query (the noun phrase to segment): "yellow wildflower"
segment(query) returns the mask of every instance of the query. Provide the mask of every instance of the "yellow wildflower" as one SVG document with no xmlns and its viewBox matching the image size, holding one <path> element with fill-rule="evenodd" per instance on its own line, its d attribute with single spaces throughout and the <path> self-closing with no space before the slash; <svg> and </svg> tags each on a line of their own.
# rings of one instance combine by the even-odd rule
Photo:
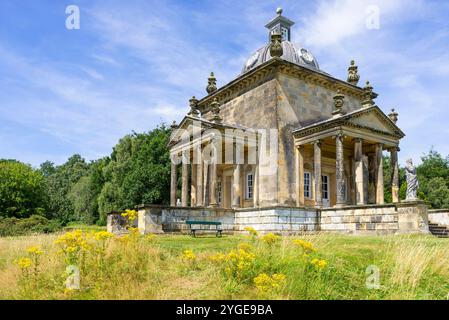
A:
<svg viewBox="0 0 449 320">
<path fill-rule="evenodd" d="M 251 236 L 257 236 L 258 234 L 258 232 L 252 227 L 248 227 L 250 226 L 246 227 L 245 226 L 244 230 L 249 232 Z"/>
<path fill-rule="evenodd" d="M 41 255 L 43 252 L 40 248 L 36 246 L 32 246 L 27 249 L 27 252 L 33 255 Z"/>
<path fill-rule="evenodd" d="M 105 231 L 98 231 L 100 232 L 95 232 L 93 235 L 94 239 L 99 241 L 104 240 L 106 240 L 114 236 L 113 235 L 113 234 L 109 232 Z"/>
<path fill-rule="evenodd" d="M 122 213 L 121 216 L 127 219 L 129 223 L 133 223 L 136 219 L 138 215 L 137 211 L 136 210 L 132 210 L 126 209 L 125 212 Z"/>
<path fill-rule="evenodd" d="M 32 264 L 32 260 L 31 259 L 26 257 L 23 257 L 16 261 L 16 262 L 19 267 L 23 270 L 26 270 L 30 268 Z"/>
<path fill-rule="evenodd" d="M 211 260 L 213 262 L 223 262 L 225 260 L 226 256 L 222 253 L 219 253 L 209 256 L 209 260 Z"/>
<path fill-rule="evenodd" d="M 317 251 L 316 250 L 313 246 L 314 245 L 310 242 L 299 239 L 295 240 L 293 240 L 293 243 L 302 248 L 306 254 L 313 252 Z"/>
<path fill-rule="evenodd" d="M 238 249 L 240 249 L 248 252 L 253 250 L 254 248 L 253 246 L 247 243 L 241 243 L 239 244 L 238 245 Z"/>
<path fill-rule="evenodd" d="M 255 277 L 253 281 L 257 288 L 260 292 L 265 293 L 278 290 L 284 286 L 286 282 L 286 276 L 283 274 L 274 274 L 270 276 L 264 273 L 263 273 Z"/>
<path fill-rule="evenodd" d="M 272 233 L 268 233 L 261 237 L 261 240 L 267 244 L 271 246 L 272 245 L 274 245 L 278 240 L 279 238 L 280 237 Z"/>
<path fill-rule="evenodd" d="M 196 256 L 193 252 L 192 250 L 185 250 L 183 253 L 183 258 L 188 261 L 195 261 L 196 257 Z"/>
<path fill-rule="evenodd" d="M 310 263 L 315 266 L 315 267 L 319 269 L 323 269 L 327 266 L 327 262 L 324 260 L 319 259 L 315 258 L 313 259 L 312 259 Z"/>
</svg>

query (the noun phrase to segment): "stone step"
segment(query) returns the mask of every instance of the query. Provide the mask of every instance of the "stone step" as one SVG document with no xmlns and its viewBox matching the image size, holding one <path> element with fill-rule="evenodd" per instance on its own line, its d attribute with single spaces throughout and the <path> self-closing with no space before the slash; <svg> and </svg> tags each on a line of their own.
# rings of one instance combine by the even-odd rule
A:
<svg viewBox="0 0 449 320">
<path fill-rule="evenodd" d="M 439 238 L 449 238 L 449 230 L 447 227 L 434 223 L 429 223 L 429 230 L 431 233 L 433 235 Z"/>
<path fill-rule="evenodd" d="M 429 227 L 429 230 L 442 231 L 444 231 L 449 230 L 447 228 L 443 227 Z"/>
</svg>

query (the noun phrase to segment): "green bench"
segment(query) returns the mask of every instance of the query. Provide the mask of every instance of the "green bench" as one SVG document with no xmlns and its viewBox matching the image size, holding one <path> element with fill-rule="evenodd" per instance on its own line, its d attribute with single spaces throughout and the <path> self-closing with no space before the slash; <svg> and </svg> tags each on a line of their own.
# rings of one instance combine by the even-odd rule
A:
<svg viewBox="0 0 449 320">
<path fill-rule="evenodd" d="M 203 221 L 187 220 L 186 223 L 189 227 L 189 233 L 195 237 L 196 235 L 196 231 L 201 230 L 212 230 L 216 232 L 216 237 L 221 237 L 222 235 L 222 231 L 221 227 L 222 223 L 218 221 Z M 203 226 L 215 226 L 215 229 L 205 229 L 200 227 Z"/>
</svg>

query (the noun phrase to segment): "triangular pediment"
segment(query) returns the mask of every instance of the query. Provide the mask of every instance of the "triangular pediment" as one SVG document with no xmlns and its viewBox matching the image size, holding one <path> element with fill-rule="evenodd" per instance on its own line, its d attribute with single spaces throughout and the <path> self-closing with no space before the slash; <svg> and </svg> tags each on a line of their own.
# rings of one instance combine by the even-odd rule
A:
<svg viewBox="0 0 449 320">
<path fill-rule="evenodd" d="M 341 116 L 337 116 L 329 119 L 320 121 L 298 129 L 293 132 L 297 136 L 305 136 L 334 128 L 351 127 L 367 130 L 372 132 L 390 136 L 400 139 L 405 136 L 405 135 L 397 125 L 375 105 L 371 107 L 357 110 Z"/>
<path fill-rule="evenodd" d="M 404 134 L 397 125 L 376 106 L 375 106 L 365 110 L 360 110 L 344 116 L 346 121 L 354 126 L 372 130 L 377 132 L 381 132 L 389 135 L 401 137 L 402 138 Z"/>
</svg>

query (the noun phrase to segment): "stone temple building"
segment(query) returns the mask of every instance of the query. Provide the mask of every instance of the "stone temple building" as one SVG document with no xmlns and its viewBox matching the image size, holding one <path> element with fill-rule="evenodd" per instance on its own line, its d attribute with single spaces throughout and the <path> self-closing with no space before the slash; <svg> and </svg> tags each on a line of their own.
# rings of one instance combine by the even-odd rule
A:
<svg viewBox="0 0 449 320">
<path fill-rule="evenodd" d="M 217 88 L 215 74 L 210 75 L 206 89 L 207 95 L 199 100 L 194 97 L 190 100 L 190 109 L 179 125 L 173 124 L 173 133 L 169 146 L 172 159 L 171 186 L 171 203 L 169 207 L 143 205 L 139 207 L 139 228 L 143 233 L 184 230 L 186 219 L 211 220 L 221 221 L 225 230 L 238 231 L 249 225 L 262 232 L 334 231 L 362 233 L 428 232 L 427 208 L 420 202 L 398 202 L 398 158 L 399 144 L 404 134 L 397 125 L 398 115 L 393 109 L 387 116 L 375 102 L 377 95 L 368 81 L 361 85 L 357 66 L 351 60 L 347 79 L 338 79 L 320 69 L 317 59 L 310 51 L 292 43 L 294 22 L 285 17 L 279 8 L 276 15 L 267 25 L 267 43 L 250 55 L 238 76 L 223 87 Z M 391 186 L 393 204 L 385 204 L 382 152 L 390 152 L 392 169 Z"/>
</svg>

